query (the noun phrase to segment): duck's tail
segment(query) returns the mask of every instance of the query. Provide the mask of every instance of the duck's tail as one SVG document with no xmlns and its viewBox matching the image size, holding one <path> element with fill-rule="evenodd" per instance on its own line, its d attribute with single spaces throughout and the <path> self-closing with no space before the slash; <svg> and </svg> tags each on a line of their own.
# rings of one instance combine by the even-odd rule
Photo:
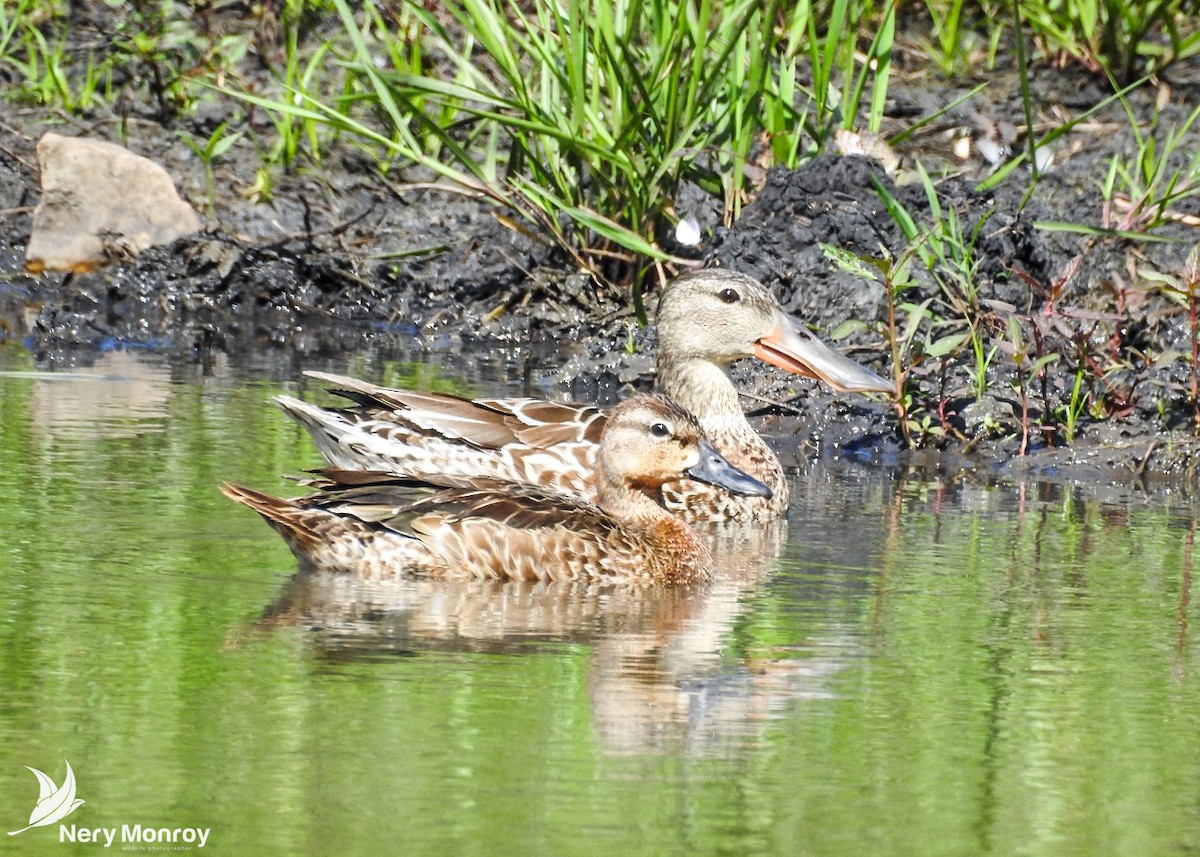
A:
<svg viewBox="0 0 1200 857">
<path fill-rule="evenodd" d="M 262 516 L 266 522 L 280 534 L 297 555 L 306 555 L 321 543 L 322 535 L 318 528 L 320 523 L 326 516 L 303 508 L 288 500 L 275 497 L 248 487 L 232 483 L 223 483 L 219 489 L 228 498 L 252 509 Z"/>
<path fill-rule="evenodd" d="M 354 451 L 370 444 L 371 436 L 361 431 L 346 412 L 336 409 L 326 409 L 290 396 L 282 395 L 275 398 L 275 402 L 282 410 L 306 429 L 323 457 L 335 467 L 350 469 L 363 466 L 357 461 Z"/>
</svg>

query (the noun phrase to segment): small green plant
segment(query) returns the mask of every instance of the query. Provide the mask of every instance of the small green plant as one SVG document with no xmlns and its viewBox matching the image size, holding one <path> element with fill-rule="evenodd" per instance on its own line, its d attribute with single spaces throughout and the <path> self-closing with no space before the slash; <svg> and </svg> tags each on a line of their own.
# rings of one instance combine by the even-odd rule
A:
<svg viewBox="0 0 1200 857">
<path fill-rule="evenodd" d="M 1122 84 L 1129 84 L 1141 73 L 1159 73 L 1172 63 L 1200 53 L 1200 40 L 1194 27 L 1195 5 L 1188 0 L 1060 0 L 1050 3 L 1039 0 L 1020 0 L 1021 16 L 1049 51 L 1057 50 L 1074 57 L 1094 71 L 1104 71 Z"/>
<path fill-rule="evenodd" d="M 1014 313 L 1007 317 L 1007 339 L 1000 345 L 1014 363 L 1015 370 L 1013 383 L 1018 392 L 1021 406 L 1021 439 L 1018 454 L 1024 456 L 1028 451 L 1030 435 L 1030 393 L 1035 384 L 1040 384 L 1044 400 L 1047 395 L 1046 370 L 1060 359 L 1056 352 L 1040 353 L 1043 341 L 1037 323 L 1029 319 L 1024 319 L 1033 333 L 1033 337 L 1026 337 L 1021 319 Z"/>
<path fill-rule="evenodd" d="M 13 8 L 0 2 L 0 66 L 7 66 L 15 72 L 25 92 L 34 90 L 34 81 L 40 77 L 41 56 L 46 44 L 44 37 L 27 19 L 33 4 L 32 0 L 21 0 Z"/>
<path fill-rule="evenodd" d="M 808 128 L 816 149 L 822 149 L 837 128 L 854 130 L 870 80 L 871 97 L 867 115 L 867 129 L 874 134 L 880 130 L 885 103 L 896 24 L 894 3 L 885 4 L 884 15 L 874 30 L 873 38 L 865 53 L 859 54 L 856 36 L 864 24 L 862 12 L 847 0 L 833 0 L 828 17 L 818 16 L 808 3 L 797 4 L 796 8 L 803 9 L 807 33 L 808 57 L 812 73 L 811 109 Z M 822 23 L 826 26 L 823 35 L 818 28 Z"/>
<path fill-rule="evenodd" d="M 931 312 L 932 297 L 916 305 L 903 299 L 916 285 L 911 276 L 911 265 L 916 253 L 912 246 L 896 260 L 885 251 L 879 258 L 857 256 L 834 246 L 822 244 L 823 252 L 844 272 L 882 284 L 887 297 L 888 313 L 882 333 L 889 344 L 895 376 L 894 404 L 902 437 L 909 448 L 917 448 L 932 438 L 942 438 L 948 433 L 947 422 L 939 405 L 937 417 L 918 403 L 911 381 L 912 370 L 927 359 L 940 360 L 944 377 L 947 356 L 962 344 L 962 336 L 955 334 L 939 335 L 946 323 Z M 849 329 L 845 325 L 833 333 L 833 339 L 841 338 Z"/>
<path fill-rule="evenodd" d="M 0 4 L 0 64 L 13 64 L 10 55 L 19 46 L 19 42 L 16 38 L 23 27 L 24 18 L 33 0 L 20 0 L 11 8 L 6 4 Z"/>
<path fill-rule="evenodd" d="M 301 151 L 302 144 L 306 145 L 309 156 L 317 163 L 321 163 L 323 148 L 320 131 L 328 126 L 312 117 L 287 111 L 270 111 L 276 134 L 274 143 L 266 159 L 269 164 L 281 164 L 288 168 L 295 163 Z M 312 56 L 302 63 L 298 42 L 298 31 L 295 24 L 285 20 L 285 41 L 286 47 L 283 86 L 292 96 L 293 102 L 298 105 L 313 101 L 320 95 L 315 86 L 323 70 L 322 65 L 331 46 L 324 42 L 314 50 Z"/>
<path fill-rule="evenodd" d="M 99 98 L 97 94 L 108 75 L 107 63 L 97 66 L 94 56 L 89 52 L 86 68 L 76 86 L 72 84 L 65 37 L 49 38 L 32 21 L 38 6 L 30 2 L 20 2 L 10 11 L 0 7 L 0 66 L 6 65 L 16 73 L 19 82 L 16 88 L 20 98 L 34 103 L 59 105 L 71 113 L 90 110 Z"/>
<path fill-rule="evenodd" d="M 200 140 L 185 132 L 182 133 L 183 140 L 204 164 L 209 214 L 213 213 L 215 203 L 214 182 L 214 164 L 241 136 L 241 132 L 228 133 L 228 122 L 223 122 L 204 140 Z"/>
<path fill-rule="evenodd" d="M 245 35 L 213 36 L 205 28 L 206 4 L 193 16 L 179 15 L 174 3 L 157 0 L 134 0 L 122 17 L 112 38 L 109 61 L 132 67 L 138 72 L 132 79 L 145 85 L 158 107 L 158 120 L 167 122 L 194 105 L 198 73 L 202 72 L 219 78 L 246 55 L 250 42 Z"/>
<path fill-rule="evenodd" d="M 26 91 L 38 104 L 51 104 L 62 103 L 65 108 L 69 110 L 74 101 L 67 78 L 66 67 L 65 46 L 61 41 L 52 45 L 41 31 L 35 28 L 30 28 L 28 59 L 25 67 L 27 82 Z"/>
<path fill-rule="evenodd" d="M 70 112 L 83 113 L 114 100 L 114 70 L 121 68 L 124 88 L 146 87 L 159 105 L 160 118 L 170 118 L 192 102 L 191 87 L 194 77 L 201 71 L 219 75 L 244 57 L 250 40 L 245 36 L 211 37 L 196 30 L 196 23 L 203 20 L 207 10 L 196 10 L 194 15 L 180 15 L 176 3 L 143 0 L 127 4 L 107 3 L 112 8 L 104 14 L 116 23 L 105 38 L 81 40 L 72 29 L 77 16 L 70 14 L 64 4 L 42 0 L 21 0 L 0 5 L 0 65 L 16 73 L 12 92 L 19 98 L 41 104 L 58 106 Z"/>
<path fill-rule="evenodd" d="M 994 63 L 1000 42 L 1006 30 L 999 14 L 986 3 L 969 4 L 964 0 L 925 0 L 925 7 L 932 25 L 932 37 L 921 41 L 929 58 L 943 75 L 950 78 L 968 74 L 978 65 L 980 52 L 984 53 L 986 66 L 990 68 Z M 975 17 L 993 24 L 987 31 L 986 37 L 973 27 L 971 19 Z"/>
<path fill-rule="evenodd" d="M 1187 311 L 1190 342 L 1190 350 L 1187 356 L 1189 368 L 1189 384 L 1187 392 L 1192 412 L 1193 432 L 1200 435 L 1200 244 L 1196 244 L 1191 250 L 1185 262 L 1177 274 L 1146 270 L 1139 271 L 1140 278 L 1154 284 L 1170 298 L 1179 302 Z"/>
<path fill-rule="evenodd" d="M 1085 387 L 1084 381 L 1086 369 L 1086 357 L 1081 353 L 1077 361 L 1069 399 L 1056 408 L 1056 414 L 1063 428 L 1066 443 L 1070 445 L 1074 441 L 1078 428 L 1079 419 L 1086 411 L 1090 398 L 1090 393 Z"/>
<path fill-rule="evenodd" d="M 1125 98 L 1121 98 L 1136 145 L 1135 155 L 1128 159 L 1115 155 L 1112 159 L 1102 189 L 1104 200 L 1102 219 L 1104 228 L 1121 233 L 1145 233 L 1158 228 L 1170 217 L 1169 206 L 1185 198 L 1200 194 L 1200 149 L 1195 148 L 1193 128 L 1200 117 L 1200 106 L 1196 107 L 1179 127 L 1168 132 L 1159 140 L 1157 135 L 1159 115 L 1156 108 L 1148 133 L 1143 132 L 1137 117 Z"/>
<path fill-rule="evenodd" d="M 239 190 L 239 194 L 252 203 L 257 203 L 270 201 L 274 192 L 274 186 L 270 171 L 265 167 L 260 167 L 256 170 L 254 183 Z"/>
<path fill-rule="evenodd" d="M 320 0 L 286 0 L 279 14 L 284 60 L 279 83 L 294 105 L 301 106 L 327 97 L 340 107 L 341 97 L 350 95 L 344 89 L 340 94 L 326 68 L 330 54 L 337 49 L 331 41 L 323 40 L 314 47 L 304 44 L 304 34 L 321 14 L 336 10 L 333 3 Z M 330 126 L 311 117 L 287 111 L 272 110 L 267 112 L 275 126 L 275 139 L 264 161 L 273 166 L 292 167 L 303 152 L 316 163 L 321 163 L 328 140 L 322 137 L 322 131 L 328 131 Z M 411 39 L 411 31 L 397 32 L 394 44 L 407 44 Z M 403 22 L 397 21 L 396 26 L 403 27 Z"/>
<path fill-rule="evenodd" d="M 969 344 L 973 359 L 972 382 L 976 399 L 982 398 L 987 388 L 987 372 L 997 353 L 996 346 L 988 346 L 988 316 L 979 302 L 976 281 L 980 261 L 975 254 L 975 243 L 992 212 L 980 218 L 968 234 L 954 209 L 942 206 L 934 183 L 919 162 L 918 171 L 923 183 L 930 211 L 931 227 L 921 230 L 910 212 L 878 181 L 874 182 L 876 190 L 917 256 L 924 264 L 938 287 L 942 309 L 941 318 L 955 321 L 967 329 L 959 338 L 945 337 L 938 341 L 948 354 L 964 344 Z"/>
</svg>

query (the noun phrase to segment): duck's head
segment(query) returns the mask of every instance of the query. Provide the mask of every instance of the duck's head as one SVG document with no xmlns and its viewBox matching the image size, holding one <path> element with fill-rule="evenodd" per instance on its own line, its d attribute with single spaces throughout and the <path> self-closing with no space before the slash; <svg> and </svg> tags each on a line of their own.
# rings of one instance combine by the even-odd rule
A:
<svg viewBox="0 0 1200 857">
<path fill-rule="evenodd" d="M 892 383 L 848 358 L 793 322 L 766 287 L 750 276 L 714 267 L 685 273 L 668 285 L 661 296 L 656 319 L 659 353 L 667 360 L 703 360 L 723 365 L 740 358 L 755 357 L 790 372 L 816 378 L 843 392 L 886 392 L 893 389 Z"/>
<path fill-rule="evenodd" d="M 604 478 L 653 497 L 665 483 L 686 477 L 717 486 L 741 496 L 772 497 L 772 492 L 766 485 L 730 464 L 705 437 L 695 417 L 666 397 L 658 394 L 644 394 L 629 398 L 610 412 L 600 439 L 600 463 Z"/>
</svg>

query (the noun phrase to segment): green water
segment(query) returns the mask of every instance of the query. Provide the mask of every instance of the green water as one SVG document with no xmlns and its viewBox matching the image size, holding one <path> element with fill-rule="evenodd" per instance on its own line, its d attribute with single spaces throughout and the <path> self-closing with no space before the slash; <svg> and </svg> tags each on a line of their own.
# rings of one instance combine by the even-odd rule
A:
<svg viewBox="0 0 1200 857">
<path fill-rule="evenodd" d="M 1073 488 L 931 480 L 845 464 L 804 464 L 795 475 L 786 543 L 739 543 L 739 567 L 708 590 L 661 593 L 409 583 L 363 589 L 348 581 L 291 581 L 295 563 L 278 538 L 252 514 L 224 500 L 214 488 L 224 478 L 294 494 L 280 476 L 318 463 L 305 436 L 267 403 L 275 392 L 298 392 L 299 367 L 173 369 L 149 357 L 116 354 L 88 373 L 41 377 L 18 345 L 0 348 L 0 829 L 24 827 L 39 795 L 31 765 L 61 784 L 69 760 L 84 804 L 61 825 L 119 829 L 114 846 L 60 843 L 59 823 L 0 838 L 3 854 L 56 854 L 118 851 L 121 826 L 209 829 L 204 855 L 459 855 L 1172 855 L 1200 853 L 1200 671 L 1191 591 L 1193 511 L 1180 497 L 1113 493 L 1113 485 Z M 311 367 L 451 387 L 459 373 L 378 361 Z M 502 365 L 462 375 L 479 394 L 519 393 Z"/>
</svg>

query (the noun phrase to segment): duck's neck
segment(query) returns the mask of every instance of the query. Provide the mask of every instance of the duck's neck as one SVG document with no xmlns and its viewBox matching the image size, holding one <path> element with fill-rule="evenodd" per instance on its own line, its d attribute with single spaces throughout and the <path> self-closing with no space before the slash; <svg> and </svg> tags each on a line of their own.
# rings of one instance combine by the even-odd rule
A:
<svg viewBox="0 0 1200 857">
<path fill-rule="evenodd" d="M 700 358 L 691 358 L 660 352 L 656 367 L 658 389 L 697 416 L 706 432 L 719 428 L 729 431 L 753 433 L 740 406 L 737 392 L 725 369 L 711 361 Z"/>
<path fill-rule="evenodd" d="M 662 520 L 676 520 L 643 491 L 611 478 L 602 478 L 597 480 L 597 504 L 606 512 L 623 523 L 628 522 L 640 527 L 649 527 L 657 524 Z"/>
<path fill-rule="evenodd" d="M 664 356 L 659 359 L 657 367 L 657 381 L 659 390 L 694 414 L 711 442 L 737 466 L 763 459 L 774 461 L 774 455 L 750 425 L 741 407 L 737 391 L 724 368 L 708 360 Z M 763 478 L 757 470 L 751 468 L 750 473 L 758 478 Z"/>
<path fill-rule="evenodd" d="M 775 495 L 768 503 L 772 508 L 783 509 L 787 507 L 787 486 L 782 467 L 773 451 L 750 425 L 740 405 L 737 391 L 724 368 L 708 360 L 660 354 L 657 365 L 657 381 L 659 390 L 695 414 L 706 436 L 731 464 L 767 484 Z"/>
<path fill-rule="evenodd" d="M 662 583 L 686 583 L 706 579 L 711 572 L 712 556 L 707 545 L 692 528 L 668 512 L 645 493 L 622 483 L 601 479 L 597 487 L 597 504 L 620 523 L 625 529 L 649 545 L 647 576 Z"/>
</svg>

